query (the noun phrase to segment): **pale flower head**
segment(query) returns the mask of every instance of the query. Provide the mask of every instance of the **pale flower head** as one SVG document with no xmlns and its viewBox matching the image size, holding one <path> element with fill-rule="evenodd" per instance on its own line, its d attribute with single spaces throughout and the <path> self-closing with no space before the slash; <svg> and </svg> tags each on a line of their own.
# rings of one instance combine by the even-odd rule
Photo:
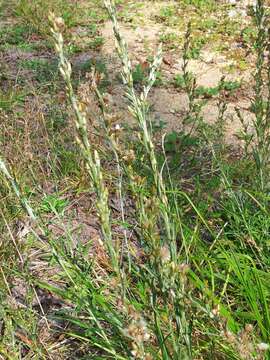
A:
<svg viewBox="0 0 270 360">
<path fill-rule="evenodd" d="M 233 18 L 237 16 L 238 15 L 237 11 L 233 9 L 234 10 L 230 10 L 228 13 L 228 17 L 230 18 Z"/>
<path fill-rule="evenodd" d="M 170 251 L 168 247 L 166 246 L 162 246 L 160 249 L 160 257 L 162 261 L 162 262 L 166 263 L 170 261 Z"/>
<path fill-rule="evenodd" d="M 260 351 L 267 351 L 269 348 L 269 344 L 262 342 L 257 345 L 257 349 Z"/>
</svg>

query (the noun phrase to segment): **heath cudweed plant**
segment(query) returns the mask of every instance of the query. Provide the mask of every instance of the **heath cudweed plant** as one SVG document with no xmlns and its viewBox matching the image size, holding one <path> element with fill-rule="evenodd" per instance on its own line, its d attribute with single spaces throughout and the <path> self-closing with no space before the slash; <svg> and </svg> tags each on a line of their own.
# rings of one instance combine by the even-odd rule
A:
<svg viewBox="0 0 270 360">
<path fill-rule="evenodd" d="M 84 218 L 89 216 L 89 203 L 79 202 L 74 194 L 85 192 L 73 179 L 45 179 L 49 189 L 62 188 L 64 197 L 49 192 L 38 206 L 39 212 L 34 212 L 31 205 L 39 202 L 44 183 L 27 190 L 34 194 L 30 202 L 18 185 L 1 152 L 0 171 L 5 185 L 12 189 L 30 219 L 35 221 L 36 233 L 29 225 L 29 230 L 12 233 L 15 211 L 9 211 L 9 204 L 0 211 L 3 221 L 0 226 L 8 229 L 8 234 L 1 233 L 0 299 L 4 306 L 0 307 L 0 332 L 7 341 L 0 339 L 0 358 L 59 358 L 56 349 L 60 349 L 60 357 L 130 360 L 149 360 L 232 359 L 261 360 L 269 357 L 270 316 L 269 311 L 269 210 L 267 186 L 268 180 L 270 101 L 266 94 L 270 87 L 268 60 L 267 18 L 263 1 L 259 0 L 255 11 L 258 31 L 255 82 L 254 115 L 254 130 L 246 140 L 246 152 L 252 150 L 259 176 L 259 185 L 242 173 L 243 159 L 228 151 L 226 144 L 221 148 L 225 116 L 228 84 L 222 79 L 213 96 L 220 96 L 215 130 L 201 116 L 202 96 L 206 90 L 196 87 L 196 81 L 187 69 L 191 42 L 191 26 L 185 36 L 181 85 L 187 93 L 189 103 L 188 114 L 180 120 L 196 131 L 196 141 L 185 133 L 177 138 L 181 144 L 175 147 L 175 155 L 180 158 L 180 171 L 171 172 L 170 152 L 165 148 L 166 134 L 156 142 L 157 134 L 152 123 L 149 96 L 162 62 L 161 45 L 144 75 L 144 80 L 139 89 L 135 84 L 133 66 L 126 42 L 121 35 L 114 0 L 104 0 L 105 8 L 111 21 L 128 105 L 127 109 L 136 122 L 136 130 L 130 135 L 121 122 L 111 95 L 100 90 L 102 75 L 98 73 L 91 60 L 91 72 L 82 76 L 76 93 L 73 84 L 73 71 L 65 52 L 63 34 L 66 26 L 62 18 L 50 13 L 51 32 L 70 107 L 64 110 L 65 114 L 72 110 L 76 139 L 85 164 L 80 174 L 87 174 L 95 194 L 94 201 L 90 205 L 97 216 L 90 225 Z M 30 283 L 36 297 L 38 287 L 42 297 L 37 306 L 24 298 L 17 303 L 17 277 L 23 284 Z M 45 342 L 40 333 L 40 317 L 50 328 L 50 317 L 46 314 L 53 315 L 53 325 Z M 185 1 L 179 5 L 179 11 L 194 9 L 204 1 Z M 62 137 L 63 132 L 53 128 L 51 132 L 64 147 L 74 138 Z M 38 322 L 24 325 L 20 320 L 24 315 L 26 320 L 33 311 Z M 48 305 L 48 312 L 41 308 L 49 295 L 52 306 Z M 55 218 L 63 223 L 60 229 L 53 227 Z M 212 150 L 212 157 L 206 154 L 205 144 Z M 14 120 L 15 126 L 8 141 L 17 129 L 17 116 Z M 8 240 L 9 235 L 14 243 L 11 251 Z M 54 336 L 55 324 L 61 336 Z M 66 180 L 72 182 L 71 189 L 66 184 Z M 38 0 L 37 4 L 42 11 L 42 2 Z M 54 85 L 60 79 L 50 79 Z M 59 112 L 66 104 L 60 103 Z M 45 114 L 40 110 L 45 125 Z M 77 234 L 77 225 L 83 230 Z M 258 192 L 261 198 L 254 197 Z"/>
<path fill-rule="evenodd" d="M 140 134 L 146 153 L 148 156 L 154 180 L 157 196 L 160 202 L 161 215 L 165 226 L 167 240 L 170 245 L 171 255 L 175 257 L 175 230 L 172 222 L 170 218 L 171 208 L 170 210 L 166 192 L 166 187 L 163 180 L 162 170 L 159 170 L 155 153 L 155 147 L 152 140 L 152 128 L 151 119 L 149 115 L 149 106 L 147 100 L 148 95 L 156 79 L 157 71 L 161 64 L 162 60 L 162 48 L 160 46 L 156 55 L 150 68 L 149 75 L 143 88 L 142 92 L 138 95 L 134 87 L 131 62 L 129 56 L 127 46 L 120 32 L 118 22 L 116 16 L 116 9 L 113 1 L 105 0 L 104 3 L 107 10 L 113 26 L 113 30 L 116 42 L 116 48 L 122 64 L 122 75 L 123 81 L 126 87 L 126 96 L 129 101 L 129 111 L 136 120 L 141 131 Z"/>
<path fill-rule="evenodd" d="M 62 18 L 57 17 L 51 13 L 49 17 L 52 25 L 51 31 L 52 33 L 56 51 L 59 57 L 59 68 L 65 82 L 68 96 L 76 117 L 75 118 L 75 123 L 77 131 L 77 141 L 81 149 L 89 175 L 97 196 L 97 209 L 101 224 L 102 232 L 104 239 L 113 263 L 113 267 L 117 272 L 119 267 L 118 260 L 118 251 L 113 243 L 110 219 L 110 210 L 108 204 L 108 190 L 104 184 L 100 161 L 99 154 L 90 143 L 87 132 L 87 119 L 82 106 L 78 100 L 74 92 L 71 80 L 72 69 L 70 63 L 65 56 L 64 51 L 64 42 L 61 30 L 64 26 L 64 22 Z"/>
</svg>

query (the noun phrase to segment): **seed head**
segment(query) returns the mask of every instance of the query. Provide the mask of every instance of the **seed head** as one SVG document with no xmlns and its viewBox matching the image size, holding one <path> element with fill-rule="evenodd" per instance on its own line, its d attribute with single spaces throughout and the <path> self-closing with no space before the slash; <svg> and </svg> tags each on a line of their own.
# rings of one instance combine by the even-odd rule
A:
<svg viewBox="0 0 270 360">
<path fill-rule="evenodd" d="M 262 352 L 267 351 L 269 348 L 269 344 L 261 342 L 261 344 L 260 342 L 257 346 L 257 349 Z"/>
<path fill-rule="evenodd" d="M 162 246 L 160 249 L 160 257 L 162 262 L 164 263 L 168 263 L 170 260 L 170 252 L 167 246 Z"/>
</svg>

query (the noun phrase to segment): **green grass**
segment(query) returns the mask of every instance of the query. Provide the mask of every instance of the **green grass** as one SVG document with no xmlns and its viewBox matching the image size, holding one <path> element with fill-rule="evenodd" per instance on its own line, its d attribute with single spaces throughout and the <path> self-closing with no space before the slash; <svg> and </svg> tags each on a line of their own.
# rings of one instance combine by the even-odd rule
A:
<svg viewBox="0 0 270 360">
<path fill-rule="evenodd" d="M 1 109 L 8 112 L 9 111 L 15 106 L 18 105 L 22 105 L 27 94 L 16 89 L 14 90 L 10 90 L 7 92 L 1 91 L 0 94 L 0 109 Z"/>
<path fill-rule="evenodd" d="M 58 76 L 57 66 L 57 62 L 46 59 L 32 59 L 30 60 L 22 60 L 19 65 L 21 68 L 26 69 L 31 71 L 35 80 L 40 83 L 42 83 L 51 82 L 52 78 Z"/>
<path fill-rule="evenodd" d="M 32 34 L 32 30 L 30 26 L 26 25 L 17 24 L 15 25 L 6 27 L 0 31 L 1 43 L 7 43 L 11 45 L 19 45 L 23 43 L 27 43 L 27 38 Z"/>
</svg>

